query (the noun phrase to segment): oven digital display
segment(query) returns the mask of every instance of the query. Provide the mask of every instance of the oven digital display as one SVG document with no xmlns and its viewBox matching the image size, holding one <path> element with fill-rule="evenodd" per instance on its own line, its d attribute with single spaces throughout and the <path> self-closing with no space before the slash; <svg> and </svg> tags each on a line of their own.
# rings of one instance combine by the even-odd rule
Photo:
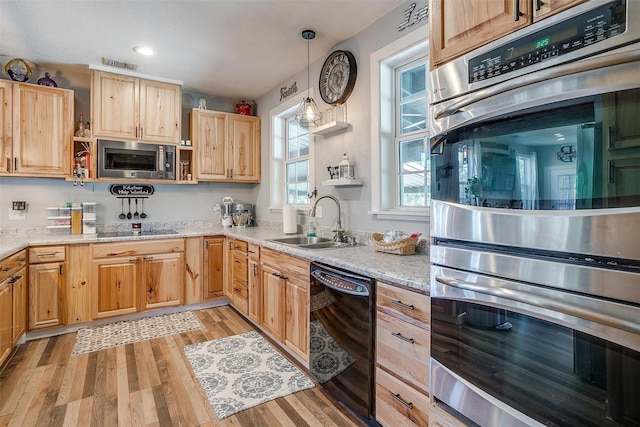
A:
<svg viewBox="0 0 640 427">
<path fill-rule="evenodd" d="M 468 75 L 469 84 L 479 82 L 540 63 L 603 41 L 625 32 L 626 26 L 626 0 L 618 0 L 558 23 L 549 28 L 545 28 L 504 45 L 469 60 Z"/>
</svg>

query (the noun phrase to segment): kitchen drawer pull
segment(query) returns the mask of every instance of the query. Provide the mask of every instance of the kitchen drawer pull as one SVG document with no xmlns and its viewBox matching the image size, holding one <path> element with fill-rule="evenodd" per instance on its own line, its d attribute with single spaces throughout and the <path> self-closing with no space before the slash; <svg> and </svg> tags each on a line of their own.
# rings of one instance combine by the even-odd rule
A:
<svg viewBox="0 0 640 427">
<path fill-rule="evenodd" d="M 2 268 L 1 272 L 2 270 L 2 272 L 6 272 L 10 270 L 12 268 L 10 267 L 4 267 L 6 268 Z"/>
<path fill-rule="evenodd" d="M 235 263 L 239 264 L 242 262 L 239 260 L 234 260 Z"/>
<path fill-rule="evenodd" d="M 144 260 L 147 261 L 151 261 L 155 258 L 151 257 L 145 257 Z"/>
<path fill-rule="evenodd" d="M 514 21 L 519 21 L 520 19 L 521 14 L 520 12 L 519 1 L 521 0 L 514 0 L 513 5 L 514 3 Z"/>
<path fill-rule="evenodd" d="M 56 256 L 59 254 L 56 252 L 52 252 L 54 253 L 38 253 L 37 256 L 40 257 L 49 257 Z"/>
<path fill-rule="evenodd" d="M 399 300 L 392 300 L 391 302 L 396 305 L 400 306 L 402 308 L 410 310 L 415 310 L 415 309 L 414 305 L 409 305 L 404 303 Z"/>
<path fill-rule="evenodd" d="M 258 266 L 257 264 L 253 264 L 253 275 L 254 277 L 258 277 L 257 266 Z"/>
<path fill-rule="evenodd" d="M 11 162 L 10 158 L 6 158 L 7 162 L 6 163 L 6 172 L 10 172 L 10 160 Z"/>
<path fill-rule="evenodd" d="M 400 394 L 396 394 L 392 392 L 389 392 L 391 396 L 392 397 L 399 402 L 405 406 L 410 409 L 413 409 L 413 406 L 412 402 L 407 402 L 403 399 L 400 396 Z"/>
<path fill-rule="evenodd" d="M 608 127 L 607 136 L 607 146 L 609 150 L 611 150 L 615 148 L 615 142 L 614 137 L 615 137 L 614 133 L 614 129 L 612 125 Z"/>
<path fill-rule="evenodd" d="M 411 344 L 415 344 L 415 342 L 413 338 L 407 338 L 403 336 L 401 335 L 403 334 L 396 332 L 392 332 L 392 334 L 393 336 Z"/>
</svg>

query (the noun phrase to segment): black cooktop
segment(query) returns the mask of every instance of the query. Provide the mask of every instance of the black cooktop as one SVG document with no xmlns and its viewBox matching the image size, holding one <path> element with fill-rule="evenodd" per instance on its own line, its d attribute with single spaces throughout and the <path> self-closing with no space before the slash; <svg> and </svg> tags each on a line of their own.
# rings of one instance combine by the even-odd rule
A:
<svg viewBox="0 0 640 427">
<path fill-rule="evenodd" d="M 105 232 L 97 233 L 97 237 L 100 238 L 126 237 L 147 236 L 154 236 L 169 235 L 178 234 L 177 231 L 170 229 L 158 229 L 154 230 L 144 230 L 135 232 L 133 231 L 121 231 Z"/>
</svg>

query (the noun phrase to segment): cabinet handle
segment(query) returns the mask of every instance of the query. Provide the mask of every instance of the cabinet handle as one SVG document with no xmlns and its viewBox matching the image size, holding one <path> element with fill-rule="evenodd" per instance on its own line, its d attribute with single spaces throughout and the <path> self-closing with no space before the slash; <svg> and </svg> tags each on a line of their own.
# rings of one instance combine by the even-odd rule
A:
<svg viewBox="0 0 640 427">
<path fill-rule="evenodd" d="M 40 253 L 36 255 L 39 257 L 50 257 L 58 255 L 57 251 L 52 253 Z"/>
<path fill-rule="evenodd" d="M 129 262 L 133 263 L 137 263 L 139 261 L 136 257 L 135 259 L 130 259 Z"/>
<path fill-rule="evenodd" d="M 151 261 L 155 258 L 151 257 L 145 257 L 144 260 L 147 261 Z"/>
<path fill-rule="evenodd" d="M 61 264 L 59 267 L 59 274 L 62 275 L 63 273 L 63 267 Z"/>
<path fill-rule="evenodd" d="M 18 160 L 16 156 L 14 159 L 14 172 L 18 171 Z"/>
<path fill-rule="evenodd" d="M 233 242 L 229 242 L 229 250 L 233 250 Z"/>
<path fill-rule="evenodd" d="M 253 264 L 253 276 L 256 277 L 258 276 L 257 271 L 257 264 Z"/>
<path fill-rule="evenodd" d="M 18 261 L 23 262 L 27 261 L 26 260 L 26 258 L 24 257 L 20 258 L 19 257 Z"/>
<path fill-rule="evenodd" d="M 514 0 L 514 21 L 519 21 L 521 15 L 519 5 L 519 0 Z"/>
<path fill-rule="evenodd" d="M 415 309 L 414 305 L 409 305 L 404 303 L 399 300 L 392 300 L 391 302 L 396 305 L 400 306 L 402 308 L 409 310 L 415 310 Z"/>
<path fill-rule="evenodd" d="M 242 263 L 238 260 L 234 260 L 235 263 L 239 264 Z"/>
<path fill-rule="evenodd" d="M 11 160 L 10 158 L 6 158 L 6 172 L 10 172 L 10 164 Z"/>
<path fill-rule="evenodd" d="M 2 268 L 1 272 L 2 270 L 2 272 L 6 272 L 10 270 L 12 268 L 10 267 L 4 267 L 6 268 Z"/>
<path fill-rule="evenodd" d="M 403 336 L 402 335 L 401 333 L 393 332 L 392 333 L 393 336 L 411 344 L 415 344 L 415 342 L 413 338 L 407 338 Z"/>
<path fill-rule="evenodd" d="M 614 149 L 615 147 L 614 134 L 614 130 L 613 126 L 609 126 L 608 128 L 607 135 L 607 146 L 609 150 Z"/>
<path fill-rule="evenodd" d="M 273 276 L 280 278 L 282 278 L 282 276 L 278 273 L 272 273 Z"/>
<path fill-rule="evenodd" d="M 535 10 L 538 11 L 541 9 L 542 5 L 543 4 L 544 4 L 542 0 L 536 0 L 535 4 L 536 2 Z"/>
<path fill-rule="evenodd" d="M 608 181 L 611 185 L 612 184 L 615 182 L 615 174 L 614 165 L 613 161 L 608 160 L 610 161 L 607 162 L 608 168 Z"/>
<path fill-rule="evenodd" d="M 389 392 L 391 397 L 392 397 L 399 402 L 405 406 L 410 409 L 413 409 L 413 406 L 412 402 L 407 402 L 403 399 L 401 398 L 399 394 L 396 394 L 392 392 Z"/>
</svg>

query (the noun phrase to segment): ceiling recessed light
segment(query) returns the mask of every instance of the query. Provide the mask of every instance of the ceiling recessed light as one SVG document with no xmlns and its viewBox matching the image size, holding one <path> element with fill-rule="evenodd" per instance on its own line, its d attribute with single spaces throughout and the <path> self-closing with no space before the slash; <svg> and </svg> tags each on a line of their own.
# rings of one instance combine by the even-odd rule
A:
<svg viewBox="0 0 640 427">
<path fill-rule="evenodd" d="M 134 51 L 140 54 L 147 56 L 152 56 L 156 54 L 156 52 L 151 48 L 147 46 L 137 46 L 133 48 Z"/>
</svg>

